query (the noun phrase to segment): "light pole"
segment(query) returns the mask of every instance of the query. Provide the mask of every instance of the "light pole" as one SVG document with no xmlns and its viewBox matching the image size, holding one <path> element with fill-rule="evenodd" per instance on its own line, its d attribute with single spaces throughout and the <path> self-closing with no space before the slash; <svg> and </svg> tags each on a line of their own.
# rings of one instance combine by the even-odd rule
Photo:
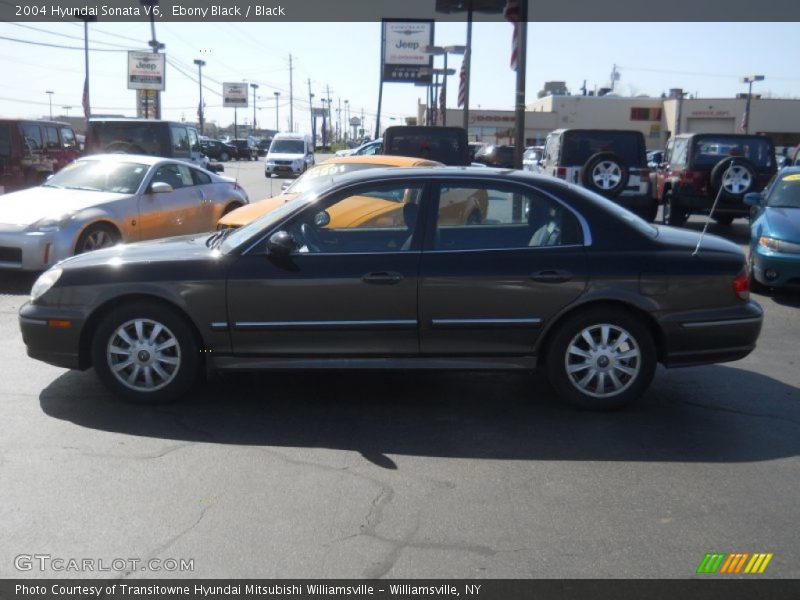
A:
<svg viewBox="0 0 800 600">
<path fill-rule="evenodd" d="M 164 49 L 166 45 L 158 42 L 156 38 L 155 27 L 155 14 L 153 8 L 159 4 L 159 0 L 139 0 L 143 6 L 149 7 L 149 12 L 152 38 L 148 43 L 154 54 L 158 54 L 159 50 Z M 161 119 L 160 92 L 156 90 L 154 98 L 154 113 L 155 119 Z M 149 118 L 149 96 L 145 95 L 145 118 Z"/>
<path fill-rule="evenodd" d="M 350 123 L 349 104 L 349 100 L 345 98 L 344 102 L 345 106 L 345 121 L 346 127 L 344 143 L 347 144 L 349 136 L 349 131 L 351 126 Z"/>
<path fill-rule="evenodd" d="M 259 85 L 255 83 L 250 83 L 250 86 L 253 90 L 253 120 L 252 129 L 255 134 L 257 128 L 256 111 L 256 92 L 259 87 Z"/>
<path fill-rule="evenodd" d="M 66 117 L 69 118 L 69 110 L 70 110 L 74 107 L 67 105 L 63 106 L 62 107 L 66 114 Z"/>
<path fill-rule="evenodd" d="M 91 114 L 90 95 L 89 64 L 88 31 L 88 23 L 96 21 L 98 17 L 85 13 L 78 17 L 78 18 L 84 22 L 84 52 L 85 72 L 84 91 L 83 89 L 82 103 L 84 111 L 84 116 L 87 122 L 87 130 L 88 128 L 88 120 Z"/>
<path fill-rule="evenodd" d="M 425 52 L 435 55 L 443 55 L 444 59 L 443 72 L 443 77 L 441 91 L 442 126 L 446 126 L 446 107 L 447 97 L 446 93 L 447 87 L 447 78 L 448 74 L 454 74 L 455 71 L 448 71 L 448 54 L 463 55 L 466 51 L 466 46 L 460 45 L 453 45 L 441 47 L 428 45 Z"/>
<path fill-rule="evenodd" d="M 745 134 L 749 134 L 749 126 L 750 110 L 752 94 L 752 86 L 753 82 L 764 81 L 764 75 L 750 75 L 748 76 L 744 76 L 740 78 L 740 83 L 748 83 L 748 94 L 747 96 L 745 112 L 743 117 L 742 128 Z"/>
<path fill-rule="evenodd" d="M 196 58 L 193 62 L 198 66 L 199 82 L 199 99 L 198 116 L 200 128 L 200 134 L 204 136 L 204 111 L 203 107 L 202 84 L 202 67 L 206 65 L 205 61 Z"/>
<path fill-rule="evenodd" d="M 53 117 L 52 106 L 52 97 L 54 93 L 53 91 L 49 90 L 48 90 L 44 93 L 48 94 L 49 102 L 49 117 L 52 122 Z"/>
<path fill-rule="evenodd" d="M 275 107 L 276 113 L 276 133 L 280 132 L 279 121 L 279 102 L 280 92 L 276 91 L 274 92 L 276 103 Z"/>
</svg>

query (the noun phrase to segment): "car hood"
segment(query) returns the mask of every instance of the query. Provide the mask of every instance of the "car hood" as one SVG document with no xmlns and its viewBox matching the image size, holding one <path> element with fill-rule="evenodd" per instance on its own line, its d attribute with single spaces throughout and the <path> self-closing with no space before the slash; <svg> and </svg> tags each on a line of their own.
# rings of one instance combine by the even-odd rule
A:
<svg viewBox="0 0 800 600">
<path fill-rule="evenodd" d="M 64 189 L 39 186 L 16 192 L 0 195 L 0 224 L 20 226 L 28 226 L 44 218 L 56 218 L 66 213 L 121 200 L 132 196 L 125 194 Z"/>
<path fill-rule="evenodd" d="M 230 212 L 222 217 L 218 222 L 218 227 L 222 226 L 227 227 L 240 227 L 271 211 L 297 197 L 298 193 L 285 193 L 271 198 L 248 204 Z"/>
<path fill-rule="evenodd" d="M 765 212 L 763 220 L 765 227 L 763 231 L 765 235 L 786 241 L 800 243 L 800 209 L 796 208 L 772 208 L 768 207 Z"/>
<path fill-rule="evenodd" d="M 133 263 L 147 263 L 181 261 L 196 259 L 208 260 L 217 259 L 222 256 L 218 249 L 209 249 L 206 245 L 206 240 L 213 234 L 209 232 L 155 240 L 130 244 L 119 244 L 112 247 L 73 256 L 60 262 L 59 266 L 66 269 L 77 269 L 89 267 L 108 266 L 115 267 Z"/>
<path fill-rule="evenodd" d="M 300 153 L 269 153 L 267 157 L 269 161 L 270 160 L 296 160 L 304 158 L 304 154 Z"/>
<path fill-rule="evenodd" d="M 668 246 L 673 250 L 686 250 L 693 253 L 701 237 L 701 233 L 685 229 L 660 225 L 656 226 L 658 230 L 658 241 L 662 244 Z M 702 242 L 699 253 L 701 254 L 705 251 L 722 252 L 737 254 L 744 257 L 744 254 L 737 244 L 715 235 L 706 233 L 702 238 Z"/>
</svg>

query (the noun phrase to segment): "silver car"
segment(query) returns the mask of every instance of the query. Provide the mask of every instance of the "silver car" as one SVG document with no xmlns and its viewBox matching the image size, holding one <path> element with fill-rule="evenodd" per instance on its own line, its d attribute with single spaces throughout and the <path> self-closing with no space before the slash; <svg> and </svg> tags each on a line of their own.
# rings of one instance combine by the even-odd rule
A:
<svg viewBox="0 0 800 600">
<path fill-rule="evenodd" d="M 249 202 L 247 194 L 233 179 L 216 175 L 182 161 L 141 155 L 107 154 L 82 158 L 68 165 L 40 186 L 0 196 L 0 269 L 42 270 L 69 256 L 124 242 L 131 242 L 213 230 L 222 215 Z"/>
</svg>

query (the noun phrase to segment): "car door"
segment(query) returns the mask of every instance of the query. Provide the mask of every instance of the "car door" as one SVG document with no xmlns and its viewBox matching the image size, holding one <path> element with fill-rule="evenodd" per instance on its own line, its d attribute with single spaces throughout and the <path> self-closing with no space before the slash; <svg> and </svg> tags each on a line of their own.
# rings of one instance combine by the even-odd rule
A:
<svg viewBox="0 0 800 600">
<path fill-rule="evenodd" d="M 203 225 L 202 208 L 204 200 L 192 178 L 191 169 L 188 165 L 176 162 L 165 162 L 154 167 L 149 183 L 139 201 L 141 239 L 154 239 L 209 230 Z M 152 185 L 159 182 L 168 184 L 173 188 L 171 192 L 156 193 L 152 192 Z"/>
<path fill-rule="evenodd" d="M 584 232 L 576 215 L 556 198 L 527 186 L 493 180 L 453 180 L 434 185 L 428 217 L 429 226 L 420 271 L 420 346 L 422 355 L 529 355 L 539 335 L 550 319 L 579 296 L 587 286 L 588 270 L 584 247 Z M 459 223 L 446 216 L 446 211 L 452 211 L 455 197 L 467 202 L 476 197 L 487 197 L 488 209 L 480 223 L 470 219 Z"/>
<path fill-rule="evenodd" d="M 317 202 L 282 227 L 295 239 L 296 249 L 290 256 L 281 259 L 266 254 L 264 238 L 236 260 L 229 274 L 227 293 L 229 327 L 235 354 L 376 357 L 414 355 L 418 353 L 417 282 L 420 258 L 419 241 L 414 235 L 417 214 L 424 187 L 421 183 L 405 181 L 401 183 L 361 185 Z"/>
</svg>

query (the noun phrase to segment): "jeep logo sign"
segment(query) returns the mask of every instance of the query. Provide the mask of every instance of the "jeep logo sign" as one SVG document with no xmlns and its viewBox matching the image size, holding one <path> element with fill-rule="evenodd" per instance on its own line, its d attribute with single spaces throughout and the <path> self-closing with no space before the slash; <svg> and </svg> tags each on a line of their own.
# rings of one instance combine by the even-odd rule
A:
<svg viewBox="0 0 800 600">
<path fill-rule="evenodd" d="M 165 54 L 157 54 L 142 52 L 128 51 L 128 89 L 164 91 L 165 87 Z"/>
<path fill-rule="evenodd" d="M 223 83 L 223 107 L 248 107 L 248 86 L 241 83 L 233 82 Z"/>
<path fill-rule="evenodd" d="M 432 55 L 425 51 L 426 46 L 433 45 L 434 33 L 434 21 L 404 21 L 384 20 L 382 24 L 383 38 L 383 60 L 382 71 L 383 81 L 406 82 L 430 82 L 430 76 L 419 76 L 419 69 L 425 67 L 431 68 L 433 63 Z"/>
</svg>

